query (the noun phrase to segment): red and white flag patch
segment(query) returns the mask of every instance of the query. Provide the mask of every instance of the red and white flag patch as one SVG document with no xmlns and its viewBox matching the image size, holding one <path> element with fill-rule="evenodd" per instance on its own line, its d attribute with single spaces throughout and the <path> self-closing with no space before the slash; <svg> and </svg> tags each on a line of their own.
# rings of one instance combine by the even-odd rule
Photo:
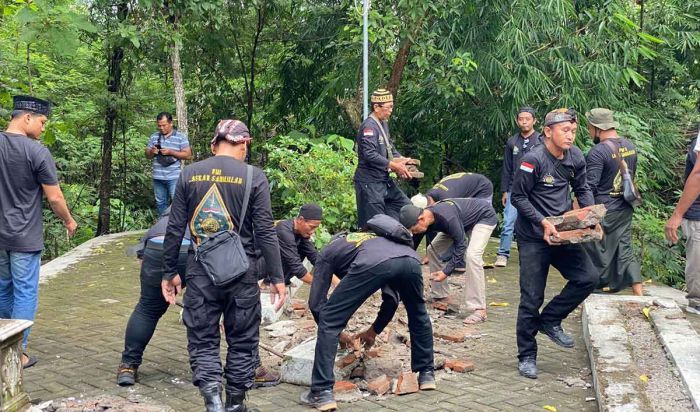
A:
<svg viewBox="0 0 700 412">
<path fill-rule="evenodd" d="M 531 173 L 535 170 L 534 169 L 535 166 L 527 162 L 522 162 L 520 166 L 520 170 L 522 170 L 526 172 Z"/>
<path fill-rule="evenodd" d="M 370 137 L 374 136 L 374 133 L 373 129 L 369 128 L 365 128 L 367 129 L 363 129 L 363 136 L 366 137 Z"/>
</svg>

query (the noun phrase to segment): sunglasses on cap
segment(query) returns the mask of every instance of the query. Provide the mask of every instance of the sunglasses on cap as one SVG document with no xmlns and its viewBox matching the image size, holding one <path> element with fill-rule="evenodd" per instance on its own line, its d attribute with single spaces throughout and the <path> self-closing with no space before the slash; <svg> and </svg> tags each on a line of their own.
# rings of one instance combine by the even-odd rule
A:
<svg viewBox="0 0 700 412">
<path fill-rule="evenodd" d="M 559 108 L 561 109 L 556 109 L 548 113 L 546 117 L 544 126 L 550 126 L 558 123 L 567 122 L 577 122 L 577 115 L 576 111 L 572 108 Z"/>
</svg>

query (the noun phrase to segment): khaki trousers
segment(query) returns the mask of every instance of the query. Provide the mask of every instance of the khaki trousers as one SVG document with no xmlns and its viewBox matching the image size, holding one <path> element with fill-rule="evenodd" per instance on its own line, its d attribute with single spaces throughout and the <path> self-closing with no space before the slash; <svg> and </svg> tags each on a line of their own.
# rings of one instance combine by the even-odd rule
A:
<svg viewBox="0 0 700 412">
<path fill-rule="evenodd" d="M 469 239 L 465 254 L 466 272 L 465 286 L 465 301 L 467 310 L 486 309 L 485 279 L 483 265 L 483 254 L 495 225 L 477 224 L 465 236 Z M 443 257 L 449 252 L 453 242 L 452 238 L 443 233 L 438 233 L 428 248 L 429 266 L 431 273 L 442 270 L 444 266 Z M 441 282 L 431 281 L 431 299 L 437 299 L 450 297 L 449 278 Z"/>
<path fill-rule="evenodd" d="M 690 306 L 700 306 L 700 221 L 682 219 L 682 229 L 686 239 L 686 262 L 685 275 L 687 290 L 687 298 Z"/>
</svg>

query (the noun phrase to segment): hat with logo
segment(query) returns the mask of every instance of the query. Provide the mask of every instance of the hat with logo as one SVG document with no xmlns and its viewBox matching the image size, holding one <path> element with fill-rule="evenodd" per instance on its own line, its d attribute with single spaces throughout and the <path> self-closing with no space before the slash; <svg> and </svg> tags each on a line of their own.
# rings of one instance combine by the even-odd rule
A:
<svg viewBox="0 0 700 412">
<path fill-rule="evenodd" d="M 607 130 L 619 127 L 619 123 L 614 120 L 613 111 L 609 109 L 605 108 L 595 108 L 585 113 L 586 118 L 589 124 L 593 125 L 593 126 L 602 130 Z"/>
<path fill-rule="evenodd" d="M 51 103 L 45 100 L 30 96 L 22 95 L 13 96 L 13 111 L 27 111 L 42 115 L 50 116 L 51 110 Z"/>
<path fill-rule="evenodd" d="M 371 103 L 384 103 L 393 102 L 393 96 L 390 91 L 382 88 L 374 91 L 371 96 Z"/>
</svg>

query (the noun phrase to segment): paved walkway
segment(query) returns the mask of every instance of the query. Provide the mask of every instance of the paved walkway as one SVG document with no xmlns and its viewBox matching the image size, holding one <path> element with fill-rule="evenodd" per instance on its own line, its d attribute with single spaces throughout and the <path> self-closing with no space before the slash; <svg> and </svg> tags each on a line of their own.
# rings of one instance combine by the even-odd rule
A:
<svg viewBox="0 0 700 412">
<path fill-rule="evenodd" d="M 203 410 L 203 404 L 196 388 L 191 385 L 184 327 L 178 323 L 178 310 L 172 308 L 161 321 L 145 354 L 144 363 L 140 369 L 140 383 L 129 389 L 115 385 L 115 374 L 123 346 L 124 327 L 139 295 L 138 261 L 125 255 L 125 249 L 136 242 L 137 236 L 129 235 L 97 248 L 95 254 L 41 285 L 40 302 L 36 323 L 30 338 L 30 352 L 40 358 L 40 363 L 25 372 L 25 387 L 34 402 L 64 397 L 84 397 L 108 393 L 124 397 L 147 398 L 184 412 Z M 398 397 L 392 395 L 380 400 L 369 397 L 359 402 L 339 405 L 342 411 L 379 410 L 413 410 L 543 411 L 544 406 L 551 405 L 559 411 L 597 411 L 597 402 L 585 400 L 594 396 L 593 389 L 582 384 L 569 387 L 563 380 L 578 378 L 591 385 L 588 357 L 581 335 L 580 310 L 575 311 L 563 326 L 576 336 L 576 350 L 565 350 L 540 337 L 539 380 L 520 378 L 516 368 L 515 322 L 518 300 L 517 264 L 512 263 L 508 268 L 488 270 L 487 302 L 508 302 L 508 307 L 490 307 L 489 320 L 479 328 L 483 338 L 465 342 L 477 369 L 467 374 L 441 374 L 437 390 Z M 311 410 L 299 404 L 298 397 L 303 388 L 283 383 L 277 387 L 251 391 L 249 403 L 264 411 L 306 411 Z M 563 279 L 555 272 L 550 277 L 547 293 L 548 299 L 563 286 Z M 490 244 L 487 261 L 494 259 L 495 244 Z M 517 263 L 517 253 L 511 261 Z"/>
</svg>

